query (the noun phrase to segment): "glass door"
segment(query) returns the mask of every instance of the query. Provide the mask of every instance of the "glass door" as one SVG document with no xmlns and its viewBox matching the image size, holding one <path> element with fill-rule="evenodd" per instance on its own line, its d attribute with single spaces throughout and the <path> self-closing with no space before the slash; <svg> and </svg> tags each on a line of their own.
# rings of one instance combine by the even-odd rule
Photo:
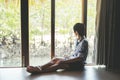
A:
<svg viewBox="0 0 120 80">
<path fill-rule="evenodd" d="M 95 32 L 95 26 L 96 12 L 96 4 L 97 0 L 88 0 L 88 8 L 87 13 L 88 11 L 87 16 L 87 36 L 89 43 L 89 52 L 87 60 L 88 63 L 95 63 L 96 58 L 95 60 L 94 46 L 94 42 Z"/>
<path fill-rule="evenodd" d="M 29 0 L 29 53 L 30 53 L 29 57 L 30 61 L 30 65 L 41 65 L 47 62 L 51 59 L 51 0 Z"/>
<path fill-rule="evenodd" d="M 72 52 L 74 48 L 74 41 L 75 39 L 73 29 L 74 24 L 79 23 L 77 22 L 82 22 L 82 0 L 55 0 L 56 4 L 55 2 L 55 19 L 56 17 L 55 24 L 55 56 L 57 57 L 61 57 L 72 54 Z"/>
</svg>

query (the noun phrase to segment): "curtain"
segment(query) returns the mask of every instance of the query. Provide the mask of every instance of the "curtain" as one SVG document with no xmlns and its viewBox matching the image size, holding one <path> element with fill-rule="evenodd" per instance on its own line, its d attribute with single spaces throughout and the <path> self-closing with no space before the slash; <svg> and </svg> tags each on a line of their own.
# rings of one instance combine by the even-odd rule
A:
<svg viewBox="0 0 120 80">
<path fill-rule="evenodd" d="M 119 63 L 120 59 L 120 10 L 119 6 L 120 4 L 117 3 L 119 3 L 118 1 L 120 0 L 97 0 L 97 6 L 96 13 L 97 11 L 96 20 L 96 27 L 95 44 L 94 51 L 96 55 L 95 57 L 96 59 L 96 63 L 99 65 L 106 65 L 106 70 L 116 71 L 120 71 L 120 61 Z"/>
</svg>

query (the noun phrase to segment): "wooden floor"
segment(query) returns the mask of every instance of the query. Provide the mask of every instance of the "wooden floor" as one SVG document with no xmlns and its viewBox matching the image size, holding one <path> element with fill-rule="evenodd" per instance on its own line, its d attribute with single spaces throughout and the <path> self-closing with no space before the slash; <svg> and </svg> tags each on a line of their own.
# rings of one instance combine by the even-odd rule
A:
<svg viewBox="0 0 120 80">
<path fill-rule="evenodd" d="M 0 80 L 120 80 L 120 74 L 116 73 L 109 72 L 105 71 L 105 68 L 101 68 L 90 66 L 86 66 L 84 71 L 83 72 L 77 71 L 68 71 L 70 72 L 66 71 L 60 72 L 46 73 L 42 74 L 32 75 L 30 73 L 26 72 L 26 68 L 0 68 Z"/>
</svg>

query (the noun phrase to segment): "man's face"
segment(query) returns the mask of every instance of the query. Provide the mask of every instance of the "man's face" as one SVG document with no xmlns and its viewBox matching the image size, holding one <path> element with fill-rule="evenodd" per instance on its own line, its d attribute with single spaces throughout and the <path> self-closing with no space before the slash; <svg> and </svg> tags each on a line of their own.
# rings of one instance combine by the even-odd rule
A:
<svg viewBox="0 0 120 80">
<path fill-rule="evenodd" d="M 74 33 L 77 38 L 78 34 L 76 30 Z"/>
</svg>

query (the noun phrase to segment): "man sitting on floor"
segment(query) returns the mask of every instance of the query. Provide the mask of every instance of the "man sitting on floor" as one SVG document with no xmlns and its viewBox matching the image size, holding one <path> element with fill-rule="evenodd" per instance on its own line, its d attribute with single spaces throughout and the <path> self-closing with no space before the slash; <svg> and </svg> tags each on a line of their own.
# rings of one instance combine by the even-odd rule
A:
<svg viewBox="0 0 120 80">
<path fill-rule="evenodd" d="M 27 71 L 30 73 L 44 73 L 56 71 L 58 69 L 73 70 L 82 70 L 84 69 L 84 65 L 88 54 L 88 42 L 85 37 L 84 30 L 85 32 L 84 24 L 80 23 L 76 23 L 73 28 L 76 38 L 77 36 L 76 42 L 76 46 L 73 54 L 66 58 L 67 57 L 63 58 L 53 58 L 51 61 L 44 65 L 40 66 L 29 66 L 27 67 Z"/>
</svg>

